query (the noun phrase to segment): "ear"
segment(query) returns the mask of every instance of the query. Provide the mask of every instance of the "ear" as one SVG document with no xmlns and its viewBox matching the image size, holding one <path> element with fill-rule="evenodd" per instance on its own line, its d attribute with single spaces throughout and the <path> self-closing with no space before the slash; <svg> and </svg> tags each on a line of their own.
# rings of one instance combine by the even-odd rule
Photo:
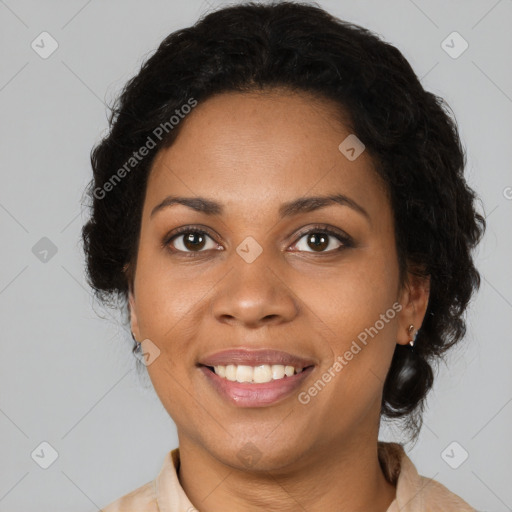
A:
<svg viewBox="0 0 512 512">
<path fill-rule="evenodd" d="M 136 310 L 135 301 L 132 290 L 130 288 L 128 296 L 129 300 L 130 320 L 131 330 L 136 341 L 140 341 L 141 340 L 138 323 Z"/>
<path fill-rule="evenodd" d="M 397 343 L 403 345 L 408 344 L 414 337 L 415 332 L 419 330 L 423 322 L 428 305 L 430 288 L 430 276 L 425 277 L 410 273 L 408 273 L 407 280 L 401 291 L 399 301 L 402 306 L 402 308 L 398 315 L 398 324 Z M 414 326 L 413 330 L 409 331 L 410 324 Z"/>
</svg>

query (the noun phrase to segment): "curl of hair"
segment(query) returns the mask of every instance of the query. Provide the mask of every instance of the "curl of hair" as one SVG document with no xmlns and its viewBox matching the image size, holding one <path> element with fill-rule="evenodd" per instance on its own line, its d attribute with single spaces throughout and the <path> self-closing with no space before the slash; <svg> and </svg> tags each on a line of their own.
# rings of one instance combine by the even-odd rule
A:
<svg viewBox="0 0 512 512">
<path fill-rule="evenodd" d="M 262 91 L 278 87 L 334 101 L 339 107 L 339 117 L 365 145 L 386 188 L 393 211 L 401 282 L 405 282 L 407 272 L 430 277 L 429 305 L 412 354 L 407 347 L 397 345 L 384 387 L 381 413 L 390 418 L 409 418 L 409 426 L 418 434 L 425 398 L 433 383 L 432 365 L 449 348 L 463 338 L 465 331 L 464 311 L 481 280 L 470 253 L 485 231 L 485 220 L 475 209 L 476 195 L 464 180 L 465 157 L 454 118 L 443 99 L 424 90 L 411 67 L 399 50 L 365 28 L 337 19 L 316 5 L 301 3 L 281 2 L 273 4 L 247 3 L 220 9 L 205 16 L 194 25 L 171 33 L 124 88 L 113 107 L 109 122 L 109 133 L 91 152 L 93 178 L 86 192 L 91 201 L 91 216 L 82 231 L 88 279 L 97 296 L 105 303 L 114 297 L 126 299 L 135 268 L 142 209 L 147 180 L 155 154 L 172 143 L 184 123 L 180 123 L 158 141 L 153 151 L 103 196 L 100 192 L 113 176 L 149 138 L 157 139 L 152 132 L 192 98 L 201 103 L 216 93 Z"/>
</svg>

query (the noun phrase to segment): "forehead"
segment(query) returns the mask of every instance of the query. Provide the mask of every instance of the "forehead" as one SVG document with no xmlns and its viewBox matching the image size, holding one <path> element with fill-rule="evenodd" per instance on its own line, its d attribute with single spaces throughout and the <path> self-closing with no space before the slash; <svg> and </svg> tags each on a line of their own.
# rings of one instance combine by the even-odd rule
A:
<svg viewBox="0 0 512 512">
<path fill-rule="evenodd" d="M 253 208 L 275 200 L 279 203 L 305 195 L 339 192 L 359 198 L 368 197 L 374 202 L 384 200 L 384 188 L 374 169 L 373 162 L 365 150 L 357 159 L 351 161 L 340 151 L 339 146 L 351 133 L 350 127 L 343 122 L 343 111 L 339 105 L 329 100 L 316 97 L 308 93 L 294 93 L 284 90 L 274 90 L 261 93 L 221 93 L 199 104 L 181 123 L 179 135 L 171 146 L 161 150 L 155 159 L 148 183 L 146 201 L 148 209 L 168 194 L 208 196 L 228 205 L 238 205 L 242 202 Z"/>
</svg>

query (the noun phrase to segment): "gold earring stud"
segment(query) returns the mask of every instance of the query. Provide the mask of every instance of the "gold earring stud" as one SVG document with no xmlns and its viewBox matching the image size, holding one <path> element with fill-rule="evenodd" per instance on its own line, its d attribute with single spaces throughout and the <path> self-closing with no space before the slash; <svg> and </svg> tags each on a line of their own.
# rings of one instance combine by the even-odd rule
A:
<svg viewBox="0 0 512 512">
<path fill-rule="evenodd" d="M 417 330 L 414 334 L 413 338 L 409 341 L 409 345 L 413 348 L 418 332 Z M 414 329 L 414 325 L 412 324 L 410 324 L 408 328 L 408 334 L 410 335 Z"/>
</svg>

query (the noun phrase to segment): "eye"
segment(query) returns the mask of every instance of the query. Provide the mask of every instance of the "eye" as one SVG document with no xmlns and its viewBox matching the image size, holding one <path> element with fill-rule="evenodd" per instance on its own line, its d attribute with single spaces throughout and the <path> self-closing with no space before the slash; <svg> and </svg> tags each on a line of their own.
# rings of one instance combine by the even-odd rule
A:
<svg viewBox="0 0 512 512">
<path fill-rule="evenodd" d="M 171 245 L 175 251 L 182 252 L 205 252 L 202 250 L 216 249 L 217 245 L 213 240 L 211 236 L 203 230 L 187 227 L 185 227 L 180 229 L 164 241 L 165 246 Z M 208 240 L 210 240 L 210 246 L 208 246 Z"/>
<path fill-rule="evenodd" d="M 294 244 L 293 248 L 302 252 L 331 253 L 345 248 L 354 246 L 350 236 L 328 227 L 322 226 L 315 226 L 299 234 L 299 240 Z M 202 229 L 184 226 L 175 231 L 163 240 L 163 247 L 169 247 L 172 252 L 193 254 L 203 252 L 213 249 L 218 249 L 219 245 L 215 242 L 212 236 Z"/>
<path fill-rule="evenodd" d="M 329 228 L 319 226 L 321 227 L 315 227 L 302 234 L 299 240 L 294 246 L 298 251 L 324 253 L 333 252 L 353 245 L 351 240 L 348 236 Z"/>
</svg>

